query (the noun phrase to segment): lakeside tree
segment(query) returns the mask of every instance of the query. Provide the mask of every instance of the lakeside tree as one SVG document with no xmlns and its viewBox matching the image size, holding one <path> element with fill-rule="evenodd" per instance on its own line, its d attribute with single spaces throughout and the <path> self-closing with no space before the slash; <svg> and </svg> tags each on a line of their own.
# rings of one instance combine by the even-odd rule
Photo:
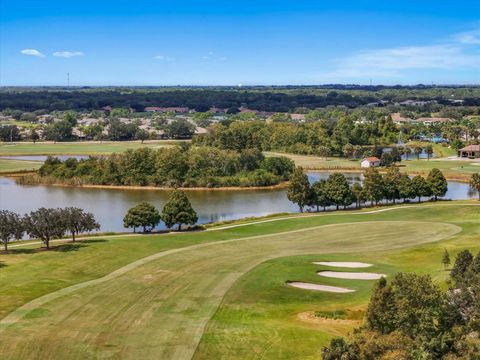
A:
<svg viewBox="0 0 480 360">
<path fill-rule="evenodd" d="M 365 199 L 364 194 L 365 196 L 363 188 L 360 183 L 356 182 L 352 185 L 351 189 L 355 202 L 356 208 L 360 208 L 362 203 Z"/>
<path fill-rule="evenodd" d="M 449 253 L 448 253 L 447 249 L 444 249 L 444 252 L 442 258 L 442 263 L 444 266 L 445 270 L 447 269 L 451 262 Z"/>
<path fill-rule="evenodd" d="M 319 211 L 319 207 L 323 207 L 324 212 L 326 208 L 326 207 L 331 205 L 331 202 L 327 192 L 327 181 L 323 179 L 319 179 L 321 180 L 315 182 L 312 186 L 312 190 L 313 194 L 312 199 L 312 203 L 308 205 L 316 206 L 317 211 Z"/>
<path fill-rule="evenodd" d="M 418 161 L 420 157 L 420 155 L 423 151 L 423 148 L 419 146 L 417 146 L 414 148 L 414 152 L 417 158 Z"/>
<path fill-rule="evenodd" d="M 364 179 L 363 186 L 365 198 L 371 202 L 373 206 L 374 201 L 377 205 L 379 201 L 383 199 L 384 195 L 384 183 L 382 175 L 378 171 L 377 169 L 373 168 L 368 168 L 364 175 Z"/>
<path fill-rule="evenodd" d="M 35 211 L 30 212 L 30 214 L 24 217 L 25 228 L 27 233 L 31 237 L 40 239 L 45 245 L 47 249 L 50 249 L 50 240 L 54 238 L 61 238 L 65 233 L 67 229 L 63 217 L 61 209 L 51 208 L 46 208 L 42 207 Z"/>
<path fill-rule="evenodd" d="M 443 174 L 439 169 L 433 168 L 429 173 L 427 177 L 427 183 L 431 190 L 431 192 L 434 197 L 435 201 L 437 201 L 437 197 L 444 197 L 448 189 L 448 183 Z"/>
<path fill-rule="evenodd" d="M 400 183 L 401 177 L 400 170 L 395 166 L 391 166 L 387 168 L 387 171 L 383 178 L 384 180 L 384 194 L 386 199 L 391 201 L 395 204 L 397 199 L 400 199 Z"/>
<path fill-rule="evenodd" d="M 161 219 L 158 210 L 151 204 L 147 202 L 142 202 L 131 208 L 127 212 L 123 220 L 124 228 L 133 228 L 134 232 L 136 232 L 136 228 L 141 227 L 143 228 L 143 232 L 151 231 L 154 228 L 159 224 Z"/>
<path fill-rule="evenodd" d="M 433 152 L 433 146 L 430 144 L 426 146 L 425 151 L 427 155 L 427 160 L 429 160 L 433 154 L 434 150 Z"/>
<path fill-rule="evenodd" d="M 399 197 L 405 202 L 408 199 L 412 199 L 416 197 L 416 194 L 414 190 L 412 185 L 412 181 L 410 178 L 407 174 L 401 174 L 398 184 Z"/>
<path fill-rule="evenodd" d="M 175 189 L 167 202 L 163 208 L 161 215 L 161 218 L 164 222 L 168 228 L 172 228 L 174 225 L 178 225 L 178 229 L 180 232 L 182 224 L 190 225 L 194 225 L 198 221 L 198 217 L 189 200 L 184 191 Z"/>
<path fill-rule="evenodd" d="M 9 242 L 13 240 L 19 240 L 22 236 L 25 231 L 25 224 L 20 215 L 14 212 L 6 210 L 0 210 L 0 241 L 3 245 L 5 251 L 7 251 Z"/>
<path fill-rule="evenodd" d="M 345 207 L 351 204 L 353 200 L 353 196 L 349 185 L 345 176 L 341 173 L 332 173 L 329 177 L 326 183 L 325 189 L 329 200 L 335 205 L 337 210 L 340 208 L 338 207 L 342 205 Z"/>
<path fill-rule="evenodd" d="M 62 209 L 62 216 L 65 223 L 66 228 L 72 235 L 72 242 L 75 242 L 75 236 L 83 232 L 88 232 L 100 229 L 100 225 L 95 219 L 93 213 L 86 212 L 82 209 L 74 207 L 69 207 Z"/>
<path fill-rule="evenodd" d="M 430 187 L 426 180 L 422 177 L 422 176 L 418 175 L 412 179 L 412 185 L 413 193 L 414 191 L 416 197 L 418 197 L 418 203 L 419 201 L 420 203 L 422 195 L 424 197 L 428 197 L 432 195 L 432 192 Z"/>
<path fill-rule="evenodd" d="M 308 177 L 303 171 L 303 167 L 297 167 L 294 171 L 291 176 L 289 185 L 287 193 L 287 198 L 291 201 L 299 206 L 300 212 L 303 212 L 305 206 L 310 205 L 312 195 Z"/>
<path fill-rule="evenodd" d="M 476 190 L 478 193 L 478 198 L 480 201 L 480 173 L 475 173 L 473 174 L 472 175 L 469 184 L 471 189 Z"/>
</svg>

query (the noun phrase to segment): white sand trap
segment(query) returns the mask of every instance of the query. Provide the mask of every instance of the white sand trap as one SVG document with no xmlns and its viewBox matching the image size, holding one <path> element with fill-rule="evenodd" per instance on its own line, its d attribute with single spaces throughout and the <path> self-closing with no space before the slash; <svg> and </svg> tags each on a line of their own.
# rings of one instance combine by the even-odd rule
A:
<svg viewBox="0 0 480 360">
<path fill-rule="evenodd" d="M 336 293 L 347 293 L 354 292 L 355 290 L 344 288 L 331 286 L 299 282 L 288 282 L 287 284 L 294 287 L 303 289 L 320 291 Z"/>
<path fill-rule="evenodd" d="M 330 278 L 348 279 L 361 280 L 376 280 L 387 276 L 384 274 L 375 273 L 357 272 L 344 272 L 326 271 L 322 271 L 317 273 L 318 275 Z"/>
<path fill-rule="evenodd" d="M 372 264 L 365 263 L 359 262 L 313 262 L 313 264 L 334 267 L 353 268 L 364 268 L 372 266 Z"/>
</svg>

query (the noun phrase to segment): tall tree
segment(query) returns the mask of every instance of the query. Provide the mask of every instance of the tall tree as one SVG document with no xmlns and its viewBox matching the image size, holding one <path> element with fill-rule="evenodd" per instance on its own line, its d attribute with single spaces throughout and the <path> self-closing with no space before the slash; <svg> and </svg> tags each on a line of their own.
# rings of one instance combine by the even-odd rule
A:
<svg viewBox="0 0 480 360">
<path fill-rule="evenodd" d="M 384 196 L 385 191 L 384 188 L 384 183 L 382 175 L 378 171 L 377 169 L 373 168 L 368 168 L 364 175 L 364 179 L 363 186 L 366 199 L 371 201 L 372 205 L 375 201 L 376 205 Z"/>
<path fill-rule="evenodd" d="M 349 185 L 345 176 L 341 173 L 332 173 L 329 177 L 326 183 L 326 189 L 327 195 L 331 202 L 336 205 L 336 209 L 338 210 L 340 205 L 347 206 L 351 204 L 353 196 Z"/>
<path fill-rule="evenodd" d="M 307 175 L 303 171 L 303 167 L 297 167 L 291 175 L 290 180 L 289 187 L 287 193 L 287 198 L 291 201 L 299 206 L 300 212 L 303 212 L 305 206 L 312 202 L 311 201 L 312 193 Z"/>
<path fill-rule="evenodd" d="M 24 218 L 26 230 L 29 236 L 34 238 L 38 238 L 45 244 L 47 249 L 50 249 L 50 240 L 54 238 L 61 238 L 67 230 L 61 209 L 47 208 L 42 207 L 37 210 L 32 212 Z"/>
<path fill-rule="evenodd" d="M 427 182 L 436 201 L 438 197 L 444 197 L 448 189 L 448 183 L 443 174 L 439 169 L 435 168 L 433 168 L 429 173 L 427 177 Z"/>
<path fill-rule="evenodd" d="M 422 176 L 418 175 L 412 179 L 412 188 L 414 192 L 416 197 L 418 197 L 418 200 L 420 203 L 422 195 L 424 197 L 428 197 L 432 195 L 432 192 L 430 187 L 426 180 L 422 177 Z"/>
<path fill-rule="evenodd" d="M 72 234 L 72 241 L 75 242 L 75 236 L 83 232 L 87 232 L 100 229 L 100 225 L 95 219 L 93 213 L 86 212 L 82 209 L 74 207 L 66 207 L 62 211 L 63 218 L 68 231 Z"/>
<path fill-rule="evenodd" d="M 325 210 L 326 207 L 331 205 L 331 201 L 328 195 L 327 188 L 327 181 L 323 179 L 320 180 L 315 182 L 312 186 L 313 195 L 312 197 L 313 201 L 311 205 L 316 206 L 318 212 L 320 205 Z"/>
<path fill-rule="evenodd" d="M 4 210 L 0 210 L 0 241 L 3 245 L 6 252 L 8 249 L 8 244 L 11 240 L 15 239 L 19 240 L 22 236 L 25 230 L 24 222 L 19 214 L 10 211 Z"/>
<path fill-rule="evenodd" d="M 476 190 L 478 193 L 479 201 L 480 199 L 480 173 L 473 173 L 470 180 L 470 185 L 471 189 Z"/>
<path fill-rule="evenodd" d="M 197 214 L 193 208 L 184 191 L 176 189 L 172 194 L 168 201 L 165 205 L 162 211 L 161 218 L 165 223 L 168 229 L 178 224 L 178 229 L 180 232 L 182 224 L 190 225 L 194 225 L 198 220 Z"/>
<path fill-rule="evenodd" d="M 442 258 L 442 264 L 443 264 L 445 269 L 447 269 L 450 264 L 451 260 L 450 259 L 449 253 L 448 253 L 447 249 L 444 249 L 444 252 Z"/>
<path fill-rule="evenodd" d="M 154 228 L 159 224 L 161 219 L 158 211 L 151 203 L 143 202 L 129 209 L 123 220 L 124 227 L 128 228 L 132 227 L 135 233 L 137 227 L 142 227 L 144 232 L 150 231 Z"/>
<path fill-rule="evenodd" d="M 426 146 L 425 151 L 427 154 L 427 160 L 429 160 L 433 154 L 433 146 L 430 144 Z"/>
<path fill-rule="evenodd" d="M 365 196 L 363 188 L 360 183 L 355 182 L 351 187 L 351 190 L 355 200 L 356 204 L 356 208 L 360 208 L 361 206 L 361 204 L 365 199 L 364 195 Z"/>
<path fill-rule="evenodd" d="M 408 199 L 412 199 L 416 197 L 416 194 L 414 190 L 412 185 L 412 181 L 408 175 L 406 174 L 401 174 L 398 185 L 399 194 L 400 198 L 404 200 L 404 202 Z"/>
<path fill-rule="evenodd" d="M 468 250 L 463 250 L 458 253 L 455 259 L 455 262 L 451 271 L 451 277 L 455 282 L 457 286 L 463 282 L 466 278 L 467 272 L 469 268 L 473 261 L 473 257 L 472 253 Z"/>
<path fill-rule="evenodd" d="M 416 146 L 414 149 L 414 153 L 416 154 L 417 158 L 418 161 L 420 156 L 420 155 L 423 151 L 423 148 L 419 146 Z"/>
<path fill-rule="evenodd" d="M 400 185 L 401 175 L 398 167 L 394 166 L 387 167 L 387 171 L 383 178 L 384 180 L 384 184 L 385 196 L 387 200 L 391 200 L 395 204 L 396 200 L 400 198 L 400 191 L 399 189 Z"/>
</svg>

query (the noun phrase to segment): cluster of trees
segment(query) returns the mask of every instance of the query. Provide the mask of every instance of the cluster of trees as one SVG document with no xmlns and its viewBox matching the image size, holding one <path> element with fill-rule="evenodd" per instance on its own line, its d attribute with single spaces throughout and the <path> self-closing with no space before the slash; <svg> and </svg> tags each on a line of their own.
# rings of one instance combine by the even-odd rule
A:
<svg viewBox="0 0 480 360">
<path fill-rule="evenodd" d="M 348 339 L 339 338 L 332 340 L 329 347 L 325 347 L 322 352 L 324 360 L 398 359 L 476 359 L 480 358 L 480 271 L 480 252 L 475 256 L 468 250 L 462 250 L 457 256 L 450 273 L 449 290 L 445 292 L 427 275 L 419 275 L 399 272 L 389 283 L 384 277 L 376 285 L 366 312 L 365 325 L 359 329 Z M 442 261 L 447 267 L 450 262 L 448 252 L 445 251 Z"/>
<path fill-rule="evenodd" d="M 224 108 L 237 108 L 243 106 L 262 111 L 287 112 L 298 107 L 314 108 L 330 106 L 345 106 L 351 108 L 373 103 L 382 105 L 381 101 L 393 102 L 411 99 L 418 99 L 451 105 L 452 93 L 454 98 L 464 100 L 464 105 L 476 106 L 480 104 L 480 92 L 477 87 L 437 87 L 425 86 L 405 87 L 399 86 L 389 87 L 345 85 L 324 85 L 326 86 L 241 87 L 224 87 L 138 88 L 92 88 L 62 89 L 22 88 L 3 89 L 0 99 L 0 110 L 8 108 L 27 111 L 33 111 L 41 109 L 54 110 L 86 110 L 99 109 L 108 105 L 114 107 L 129 107 L 141 112 L 146 106 L 163 106 L 167 107 L 184 106 L 204 112 L 213 106 Z"/>
<path fill-rule="evenodd" d="M 473 173 L 470 180 L 470 185 L 471 189 L 476 190 L 478 193 L 479 201 L 480 199 L 480 173 Z"/>
<path fill-rule="evenodd" d="M 269 186 L 287 180 L 294 169 L 293 161 L 284 157 L 273 157 L 265 158 L 258 149 L 246 149 L 239 152 L 209 147 L 193 147 L 187 144 L 181 146 L 154 150 L 147 148 L 142 148 L 112 155 L 108 157 L 92 157 L 80 160 L 73 158 L 62 161 L 57 158 L 49 157 L 38 171 L 38 175 L 23 177 L 19 181 L 25 183 L 33 183 L 37 182 L 48 183 L 60 182 L 70 184 L 133 185 L 140 186 L 193 187 L 248 186 Z"/>
<path fill-rule="evenodd" d="M 269 123 L 262 121 L 236 121 L 229 123 L 216 124 L 211 126 L 207 134 L 198 135 L 193 138 L 193 143 L 228 149 L 240 150 L 248 148 L 255 148 L 265 151 L 271 150 L 303 154 L 313 154 L 326 157 L 332 155 L 351 157 L 359 157 L 372 152 L 372 148 L 368 149 L 362 147 L 369 145 L 388 145 L 395 142 L 398 138 L 398 132 L 391 118 L 379 112 L 373 111 L 366 113 L 369 121 L 361 122 L 356 122 L 358 115 L 348 113 L 341 111 L 332 111 L 327 114 L 319 111 L 313 111 L 308 114 L 306 123 L 301 124 L 285 122 L 277 122 Z"/>
<path fill-rule="evenodd" d="M 71 233 L 73 243 L 77 234 L 95 230 L 99 230 L 100 226 L 95 219 L 93 214 L 76 207 L 56 208 L 43 208 L 43 207 L 22 216 L 14 212 L 3 210 L 0 211 L 0 241 L 3 245 L 5 251 L 8 251 L 8 244 L 12 241 L 21 239 L 25 233 L 32 238 L 39 238 L 44 244 L 48 250 L 50 247 L 50 240 L 56 238 L 61 238 L 67 233 Z"/>
<path fill-rule="evenodd" d="M 426 179 L 419 175 L 411 178 L 406 174 L 402 174 L 397 167 L 392 166 L 387 168 L 386 173 L 382 175 L 376 168 L 368 168 L 364 174 L 363 184 L 356 182 L 350 186 L 344 174 L 338 173 L 331 174 L 327 180 L 319 180 L 311 185 L 307 176 L 301 167 L 296 168 L 291 177 L 287 195 L 288 199 L 299 206 L 301 213 L 307 207 L 316 208 L 317 212 L 320 207 L 336 206 L 337 211 L 341 206 L 346 207 L 354 203 L 356 207 L 360 207 L 362 203 L 369 201 L 376 204 L 383 200 L 395 202 L 401 199 L 405 200 L 417 198 L 420 203 L 422 197 L 432 197 L 436 199 L 445 195 L 448 189 L 448 183 L 440 170 L 435 168 L 431 170 Z"/>
<path fill-rule="evenodd" d="M 128 210 L 128 211 L 123 220 L 124 227 L 129 228 L 133 228 L 134 233 L 138 227 L 142 227 L 144 232 L 151 232 L 162 220 L 168 229 L 172 228 L 173 226 L 178 225 L 178 230 L 181 230 L 182 225 L 194 225 L 198 220 L 197 214 L 191 205 L 185 193 L 181 190 L 175 189 L 167 202 L 163 208 L 161 214 L 151 203 L 143 202 Z"/>
</svg>

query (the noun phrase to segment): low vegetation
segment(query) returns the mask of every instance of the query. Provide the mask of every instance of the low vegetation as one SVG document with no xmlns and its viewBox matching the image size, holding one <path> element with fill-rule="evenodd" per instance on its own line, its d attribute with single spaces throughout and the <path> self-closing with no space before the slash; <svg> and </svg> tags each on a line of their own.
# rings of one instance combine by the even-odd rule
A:
<svg viewBox="0 0 480 360">
<path fill-rule="evenodd" d="M 49 157 L 38 172 L 38 176 L 27 176 L 20 179 L 20 183 L 60 183 L 72 185 L 82 185 L 86 184 L 105 185 L 149 186 L 170 187 L 211 187 L 234 186 L 239 187 L 275 185 L 287 180 L 294 167 L 293 162 L 286 158 L 265 158 L 260 151 L 253 149 L 246 149 L 239 152 L 208 147 L 193 147 L 186 144 L 178 147 L 157 149 L 142 148 L 135 150 L 129 150 L 120 154 L 114 154 L 108 157 L 91 157 L 87 159 L 79 160 L 72 158 L 62 161 L 57 158 Z"/>
</svg>

